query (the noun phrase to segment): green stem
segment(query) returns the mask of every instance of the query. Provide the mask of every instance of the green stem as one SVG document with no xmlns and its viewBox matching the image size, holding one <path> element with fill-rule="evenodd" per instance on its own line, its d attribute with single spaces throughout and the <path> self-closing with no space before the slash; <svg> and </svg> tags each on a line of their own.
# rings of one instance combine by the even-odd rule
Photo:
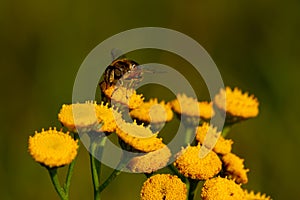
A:
<svg viewBox="0 0 300 200">
<path fill-rule="evenodd" d="M 52 182 L 55 188 L 55 189 L 59 196 L 61 200 L 69 200 L 68 195 L 61 186 L 59 182 L 58 176 L 57 173 L 57 168 L 48 168 L 48 171 Z"/>
<path fill-rule="evenodd" d="M 97 190 L 99 186 L 99 171 L 97 170 L 97 166 L 99 166 L 98 161 L 93 155 L 95 153 L 97 145 L 94 142 L 91 147 L 91 153 L 89 154 L 90 156 L 90 161 L 92 177 L 94 193 L 94 199 L 96 200 L 100 200 L 100 196 Z"/>
<path fill-rule="evenodd" d="M 193 138 L 195 131 L 195 130 L 196 129 L 187 127 L 186 129 L 185 138 L 185 144 L 187 145 L 192 143 L 193 142 Z"/>
<path fill-rule="evenodd" d="M 126 168 L 127 163 L 129 159 L 130 158 L 124 158 L 124 156 L 122 156 L 122 157 L 116 168 L 105 181 L 106 182 L 102 183 L 98 190 L 100 192 L 102 192 L 116 177 L 122 173 L 122 170 L 125 166 Z"/>
<path fill-rule="evenodd" d="M 97 156 L 99 159 L 102 158 L 104 147 L 107 140 L 107 137 L 102 137 L 104 138 L 101 138 L 99 145 L 97 148 L 97 153 L 98 153 L 97 155 L 99 156 Z M 100 177 L 101 175 L 101 162 L 96 162 L 96 167 L 98 176 Z"/>
<path fill-rule="evenodd" d="M 74 160 L 70 163 L 67 174 L 64 186 L 64 190 L 67 196 L 69 196 L 69 191 L 71 180 L 73 173 L 75 164 L 78 156 L 76 156 Z M 79 139 L 79 135 L 78 134 L 74 134 L 74 138 L 75 140 Z M 78 144 L 79 146 L 79 142 L 78 140 Z"/>
<path fill-rule="evenodd" d="M 224 127 L 221 134 L 225 139 L 231 129 L 231 126 L 229 125 L 225 126 Z"/>
<path fill-rule="evenodd" d="M 94 199 L 96 200 L 100 200 L 100 193 L 99 189 L 100 185 L 101 167 L 101 162 L 97 159 L 98 158 L 101 158 L 103 154 L 103 150 L 107 139 L 106 137 L 102 137 L 97 141 L 92 143 L 90 149 L 90 161 L 92 177 L 94 193 Z M 95 156 L 97 154 L 97 158 Z"/>
<path fill-rule="evenodd" d="M 189 184 L 190 182 L 189 187 L 188 196 L 188 200 L 192 200 L 194 199 L 195 191 L 199 182 L 199 180 L 189 179 Z"/>
<path fill-rule="evenodd" d="M 184 182 L 188 181 L 187 180 L 187 178 L 178 171 L 176 167 L 172 164 L 171 164 L 167 166 L 169 167 L 168 168 L 176 175 Z"/>
</svg>

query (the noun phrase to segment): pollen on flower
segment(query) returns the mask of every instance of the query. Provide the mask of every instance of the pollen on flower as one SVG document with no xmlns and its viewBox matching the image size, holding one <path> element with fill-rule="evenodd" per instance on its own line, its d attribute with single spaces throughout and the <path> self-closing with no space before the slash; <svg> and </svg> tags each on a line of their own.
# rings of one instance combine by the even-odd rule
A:
<svg viewBox="0 0 300 200">
<path fill-rule="evenodd" d="M 219 154 L 226 154 L 230 152 L 232 147 L 233 141 L 229 139 L 225 139 L 224 137 L 220 135 L 220 132 L 217 132 L 217 129 L 207 123 L 203 123 L 202 125 L 197 127 L 196 134 L 196 138 L 198 142 L 202 145 L 204 144 L 208 149 L 213 149 L 213 151 Z M 205 145 L 204 143 L 205 141 Z"/>
<path fill-rule="evenodd" d="M 255 193 L 252 191 L 250 192 L 246 190 L 244 190 L 245 196 L 245 200 L 271 200 L 271 197 L 266 195 L 267 194 L 261 194 L 260 192 L 256 193 Z"/>
<path fill-rule="evenodd" d="M 151 173 L 156 171 L 166 166 L 171 156 L 171 152 L 169 148 L 166 146 L 158 150 L 148 153 L 144 155 L 135 157 L 130 160 L 127 166 L 127 167 L 131 172 L 140 173 Z"/>
<path fill-rule="evenodd" d="M 152 132 L 149 127 L 145 127 L 142 125 L 137 125 L 136 122 L 130 123 L 126 122 L 122 120 L 118 120 L 118 126 L 116 130 L 116 133 L 121 140 L 135 149 L 144 152 L 149 152 L 154 151 L 160 149 L 164 147 L 164 145 L 162 141 L 162 138 L 157 138 L 158 133 L 152 133 Z"/>
<path fill-rule="evenodd" d="M 219 93 L 215 96 L 214 101 L 214 102 L 218 108 L 226 112 L 226 114 L 230 116 L 231 117 L 236 117 L 244 119 L 255 117 L 258 115 L 259 111 L 258 107 L 259 103 L 257 99 L 252 95 L 248 96 L 250 95 L 247 93 L 242 93 L 241 89 L 235 88 L 232 90 L 230 87 L 226 87 L 226 89 L 221 89 Z"/>
<path fill-rule="evenodd" d="M 176 99 L 171 102 L 171 105 L 174 111 L 175 112 L 179 114 L 185 115 L 193 117 L 200 117 L 203 119 L 209 119 L 215 115 L 211 102 L 198 102 L 197 99 L 190 97 L 188 97 L 184 94 L 178 94 Z"/>
<path fill-rule="evenodd" d="M 247 173 L 249 170 L 250 169 L 245 169 L 244 166 L 243 161 L 244 163 L 244 159 L 239 158 L 239 157 L 232 153 L 228 153 L 222 157 L 223 162 L 226 169 L 226 175 L 227 175 L 233 179 L 237 183 L 246 184 L 248 181 Z"/>
<path fill-rule="evenodd" d="M 104 92 L 105 95 L 110 99 L 115 102 L 120 103 L 127 106 L 130 109 L 134 109 L 138 107 L 143 103 L 144 99 L 144 98 L 142 94 L 137 94 L 135 90 L 120 86 L 116 87 L 115 86 L 111 86 L 106 90 Z"/>
<path fill-rule="evenodd" d="M 153 99 L 151 99 L 147 102 L 142 103 L 140 106 L 130 111 L 130 115 L 134 118 L 147 123 L 161 123 L 170 121 L 173 117 L 173 112 L 172 112 L 170 104 L 163 101 L 162 100 L 159 104 L 157 98 Z"/>
<path fill-rule="evenodd" d="M 201 196 L 203 200 L 214 200 L 218 199 L 231 200 L 243 200 L 245 199 L 245 195 L 240 185 L 236 184 L 234 181 L 226 179 L 226 178 L 225 178 L 218 177 L 207 180 L 204 184 L 201 192 Z"/>
<path fill-rule="evenodd" d="M 211 178 L 220 172 L 222 165 L 221 161 L 215 152 L 211 151 L 203 158 L 199 158 L 199 154 L 201 146 L 199 145 L 197 146 L 189 146 L 182 150 L 174 163 L 175 167 L 179 170 L 179 172 L 185 176 L 193 179 L 204 180 Z"/>
<path fill-rule="evenodd" d="M 36 162 L 40 163 L 51 168 L 54 167 L 58 167 L 69 164 L 76 157 L 77 153 L 78 145 L 78 141 L 76 141 L 68 134 L 70 133 L 65 133 L 61 131 L 57 131 L 56 128 L 49 128 L 49 130 L 42 129 L 41 133 L 35 132 L 34 136 L 29 136 L 29 144 L 28 149 L 30 154 Z"/>
<path fill-rule="evenodd" d="M 96 102 L 87 102 L 85 103 L 79 103 L 66 105 L 66 104 L 63 105 L 58 115 L 58 118 L 61 123 L 71 131 L 76 131 L 77 129 L 81 129 L 85 128 L 89 130 L 94 128 L 97 126 L 98 122 L 96 115 L 96 109 L 97 105 Z"/>
<path fill-rule="evenodd" d="M 141 196 L 141 200 L 186 200 L 187 196 L 187 190 L 186 186 L 177 176 L 168 174 L 158 174 L 151 177 L 144 182 L 140 195 Z"/>
</svg>

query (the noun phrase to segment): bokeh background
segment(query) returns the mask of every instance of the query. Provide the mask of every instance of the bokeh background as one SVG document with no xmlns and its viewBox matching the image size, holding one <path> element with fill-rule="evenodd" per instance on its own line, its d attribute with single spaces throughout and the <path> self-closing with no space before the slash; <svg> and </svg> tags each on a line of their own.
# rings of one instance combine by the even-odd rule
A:
<svg viewBox="0 0 300 200">
<path fill-rule="evenodd" d="M 235 126 L 229 136 L 235 140 L 234 152 L 245 158 L 246 167 L 250 168 L 249 183 L 244 187 L 270 194 L 275 199 L 300 199 L 299 188 L 300 176 L 298 172 L 300 167 L 299 154 L 300 137 L 299 132 L 300 101 L 299 88 L 300 62 L 300 1 L 290 0 L 284 2 L 267 0 L 225 1 L 182 1 L 176 0 L 154 1 L 69 1 L 65 0 L 39 1 L 29 0 L 25 1 L 3 0 L 0 3 L 0 64 L 1 68 L 0 81 L 1 94 L 0 159 L 0 199 L 6 200 L 15 199 L 58 199 L 46 170 L 32 160 L 27 151 L 28 136 L 41 129 L 60 125 L 57 120 L 57 114 L 62 104 L 71 102 L 73 83 L 82 61 L 93 48 L 108 37 L 128 29 L 147 26 L 165 27 L 179 31 L 195 39 L 207 50 L 217 65 L 223 77 L 225 84 L 233 87 L 237 86 L 256 95 L 260 102 L 260 116 Z M 139 190 L 146 177 L 136 174 L 122 174 L 102 194 L 103 199 L 119 199 L 128 200 L 139 199 Z M 71 187 L 71 199 L 92 199 L 92 189 L 89 166 L 89 160 L 85 149 L 81 148 Z M 154 57 L 147 51 L 139 54 L 139 62 L 161 61 L 171 65 L 173 60 L 163 56 Z M 104 177 L 112 170 L 105 168 Z"/>
</svg>

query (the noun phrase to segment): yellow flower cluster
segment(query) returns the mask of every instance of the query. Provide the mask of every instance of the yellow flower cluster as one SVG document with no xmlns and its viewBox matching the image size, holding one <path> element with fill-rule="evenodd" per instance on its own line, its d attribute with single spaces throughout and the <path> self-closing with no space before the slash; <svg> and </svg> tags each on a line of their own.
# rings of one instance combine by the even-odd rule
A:
<svg viewBox="0 0 300 200">
<path fill-rule="evenodd" d="M 272 199 L 268 196 L 264 194 L 258 193 L 256 194 L 252 191 L 250 192 L 241 188 L 241 185 L 237 184 L 232 180 L 230 180 L 226 178 L 217 177 L 212 179 L 207 180 L 204 184 L 201 192 L 201 196 L 203 200 L 270 200 Z"/>
<path fill-rule="evenodd" d="M 145 182 L 144 183 L 141 192 L 141 200 L 186 200 L 187 193 L 187 189 L 185 184 L 176 176 L 168 174 L 158 174 L 151 177 Z"/>
<path fill-rule="evenodd" d="M 200 180 L 206 180 L 213 177 L 219 173 L 224 165 L 223 171 L 238 183 L 247 183 L 248 179 L 246 173 L 250 170 L 244 169 L 243 160 L 239 158 L 235 155 L 231 153 L 231 148 L 233 141 L 229 139 L 224 139 L 216 129 L 212 126 L 207 123 L 203 123 L 202 125 L 197 127 L 196 134 L 196 139 L 198 142 L 198 146 L 190 146 L 183 150 L 180 155 L 176 160 L 174 164 L 178 169 L 180 173 L 189 178 Z M 203 159 L 199 156 L 201 145 L 208 149 L 208 150 L 212 149 L 214 151 L 210 151 Z M 218 157 L 221 156 L 222 160 Z"/>
<path fill-rule="evenodd" d="M 214 98 L 214 102 L 198 102 L 196 98 L 189 97 L 184 94 L 178 94 L 176 99 L 171 102 L 172 109 L 177 113 L 183 115 L 191 117 L 199 117 L 206 121 L 213 117 L 216 114 L 213 108 L 213 104 L 220 110 L 226 113 L 226 122 L 232 124 L 248 118 L 256 117 L 259 112 L 258 105 L 259 107 L 259 102 L 254 96 L 247 93 L 242 93 L 241 89 L 235 88 L 233 90 L 229 87 L 226 87 L 226 89 L 220 89 L 220 91 Z"/>
<path fill-rule="evenodd" d="M 35 131 L 35 135 L 29 137 L 29 142 L 28 149 L 30 154 L 36 162 L 40 163 L 50 168 L 55 167 L 59 167 L 71 163 L 77 155 L 78 141 L 76 141 L 68 134 L 61 131 L 57 131 L 55 127 L 54 129 L 51 128 L 48 130 L 41 129 L 43 130 L 40 133 Z"/>
<path fill-rule="evenodd" d="M 217 127 L 205 122 L 214 117 L 216 111 L 226 114 L 226 125 L 230 125 L 245 119 L 257 116 L 259 103 L 253 95 L 244 94 L 237 88 L 231 89 L 227 87 L 221 90 L 214 98 L 213 102 L 200 102 L 196 99 L 179 93 L 176 99 L 168 103 L 163 101 L 159 102 L 154 98 L 145 103 L 143 95 L 137 94 L 135 90 L 128 89 L 124 87 L 111 87 L 103 92 L 111 101 L 126 107 L 130 110 L 130 117 L 146 124 L 139 124 L 135 121 L 131 122 L 125 121 L 122 113 L 109 104 L 90 102 L 63 105 L 58 115 L 59 122 L 70 131 L 75 132 L 82 131 L 95 133 L 102 137 L 107 136 L 99 132 L 111 133 L 115 132 L 119 139 L 120 146 L 125 150 L 142 153 L 130 159 L 126 166 L 131 172 L 144 173 L 153 175 L 145 181 L 140 194 L 142 200 L 186 200 L 188 192 L 185 182 L 196 183 L 200 180 L 205 181 L 201 191 L 202 200 L 271 200 L 266 195 L 256 194 L 242 189 L 240 185 L 248 182 L 247 172 L 250 170 L 244 167 L 244 160 L 231 152 L 233 141 L 223 137 Z M 63 166 L 71 163 L 77 155 L 78 141 L 73 139 L 69 134 L 50 128 L 34 135 L 29 138 L 29 152 L 35 161 L 50 168 Z M 170 167 L 181 179 L 174 175 L 166 174 L 152 174 L 167 165 L 172 156 L 171 151 L 159 136 L 157 132 L 153 132 L 147 124 L 159 124 L 171 121 L 173 117 L 173 111 L 188 118 L 187 122 L 197 126 L 193 130 L 196 134 L 195 141 L 182 148 L 180 152 L 175 156 L 175 160 Z M 201 157 L 201 149 L 206 149 L 207 154 Z M 200 117 L 201 123 L 197 121 Z"/>
</svg>

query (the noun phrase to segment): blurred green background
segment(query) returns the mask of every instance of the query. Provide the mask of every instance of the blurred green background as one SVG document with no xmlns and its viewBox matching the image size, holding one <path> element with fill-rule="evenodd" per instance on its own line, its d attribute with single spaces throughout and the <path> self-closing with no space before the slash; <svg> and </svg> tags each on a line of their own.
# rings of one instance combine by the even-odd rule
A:
<svg viewBox="0 0 300 200">
<path fill-rule="evenodd" d="M 128 29 L 147 26 L 165 27 L 179 31 L 197 40 L 209 53 L 219 68 L 226 85 L 237 86 L 256 95 L 260 102 L 260 116 L 235 126 L 230 136 L 235 140 L 234 152 L 244 158 L 246 167 L 250 168 L 249 183 L 244 187 L 270 194 L 275 199 L 300 199 L 299 184 L 300 177 L 298 170 L 300 166 L 299 155 L 300 138 L 298 124 L 300 113 L 299 101 L 300 47 L 300 1 L 292 0 L 283 2 L 251 0 L 239 1 L 180 1 L 176 0 L 158 1 L 65 1 L 32 1 L 1 0 L 0 5 L 0 22 L 1 26 L 0 37 L 1 50 L 0 59 L 1 68 L 0 83 L 1 90 L 0 179 L 0 199 L 6 200 L 15 199 L 58 199 L 46 170 L 32 160 L 27 151 L 28 136 L 44 127 L 55 126 L 60 127 L 56 116 L 62 104 L 71 102 L 73 84 L 77 71 L 87 54 L 97 45 L 108 37 Z M 116 199 L 131 200 L 138 199 L 140 189 L 145 177 L 137 174 L 123 174 L 103 192 L 102 199 Z M 85 149 L 81 148 L 71 187 L 71 199 L 92 199 L 92 192 L 88 157 Z M 145 53 L 143 61 L 151 61 L 151 56 Z M 110 168 L 105 168 L 105 174 L 110 172 Z"/>
</svg>

